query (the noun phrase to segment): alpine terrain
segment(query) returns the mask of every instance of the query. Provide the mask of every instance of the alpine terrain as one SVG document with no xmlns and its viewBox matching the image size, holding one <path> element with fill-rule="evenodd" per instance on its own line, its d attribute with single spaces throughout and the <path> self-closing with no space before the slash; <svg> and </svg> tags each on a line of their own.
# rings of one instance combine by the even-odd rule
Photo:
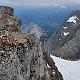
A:
<svg viewBox="0 0 80 80">
<path fill-rule="evenodd" d="M 4 6 L 0 6 L 0 80 L 63 80 L 63 78 L 61 74 L 58 70 L 58 69 L 55 64 L 52 58 L 50 58 L 50 56 L 45 53 L 43 46 L 43 45 L 36 36 L 31 33 L 27 33 L 23 32 L 20 30 L 21 24 L 21 20 L 20 20 L 12 15 L 14 15 L 14 9 L 9 7 Z"/>
<path fill-rule="evenodd" d="M 64 22 L 61 26 L 61 27 L 58 28 L 54 33 L 48 40 L 45 44 L 46 52 L 47 50 L 48 54 L 51 54 L 56 56 L 59 57 L 70 60 L 76 60 L 80 58 L 80 10 L 75 10 L 77 11 L 73 11 L 70 15 Z"/>
</svg>

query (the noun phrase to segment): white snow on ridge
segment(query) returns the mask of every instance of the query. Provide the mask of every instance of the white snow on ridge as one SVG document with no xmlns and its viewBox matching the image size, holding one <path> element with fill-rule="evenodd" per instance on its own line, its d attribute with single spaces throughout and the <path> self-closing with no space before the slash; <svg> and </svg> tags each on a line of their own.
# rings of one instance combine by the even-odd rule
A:
<svg viewBox="0 0 80 80">
<path fill-rule="evenodd" d="M 65 22 L 72 22 L 76 24 L 76 20 L 79 20 L 76 15 L 71 17 Z"/>
<path fill-rule="evenodd" d="M 76 61 L 70 61 L 59 58 L 54 56 L 50 55 L 52 59 L 53 59 L 55 63 L 58 68 L 58 69 L 61 73 L 63 76 L 64 80 L 80 80 L 80 60 Z"/>
<path fill-rule="evenodd" d="M 64 36 L 67 36 L 69 33 L 70 32 L 63 32 Z"/>
<path fill-rule="evenodd" d="M 67 29 L 69 27 L 64 27 L 62 28 Z"/>
</svg>

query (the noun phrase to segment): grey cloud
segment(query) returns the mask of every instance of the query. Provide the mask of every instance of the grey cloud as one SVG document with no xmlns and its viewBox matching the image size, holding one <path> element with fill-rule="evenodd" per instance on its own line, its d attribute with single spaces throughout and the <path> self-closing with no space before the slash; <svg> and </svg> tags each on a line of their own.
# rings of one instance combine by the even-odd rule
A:
<svg viewBox="0 0 80 80">
<path fill-rule="evenodd" d="M 12 2 L 16 2 L 26 4 L 69 4 L 80 3 L 80 0 L 3 0 L 5 1 L 9 2 L 8 1 Z M 0 1 L 4 1 L 2 0 L 0 0 Z"/>
</svg>

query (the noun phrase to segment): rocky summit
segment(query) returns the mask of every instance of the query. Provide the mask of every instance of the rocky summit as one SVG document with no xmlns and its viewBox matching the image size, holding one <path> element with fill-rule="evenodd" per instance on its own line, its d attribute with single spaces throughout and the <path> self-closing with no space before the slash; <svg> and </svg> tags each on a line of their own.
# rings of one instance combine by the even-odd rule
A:
<svg viewBox="0 0 80 80">
<path fill-rule="evenodd" d="M 80 10 L 76 10 L 78 11 L 73 11 L 70 15 L 64 22 L 61 26 L 62 27 L 59 27 L 51 37 L 50 39 L 47 39 L 49 40 L 45 43 L 45 47 L 48 52 L 48 54 L 51 54 L 56 56 L 59 57 L 70 60 L 76 60 L 80 59 Z"/>
<path fill-rule="evenodd" d="M 54 62 L 50 56 L 45 53 L 47 52 L 44 52 L 43 44 L 35 37 L 35 35 L 28 33 L 21 32 L 20 28 L 21 26 L 21 20 L 20 20 L 12 15 L 13 14 L 12 11 L 14 9 L 10 8 L 9 8 L 5 6 L 1 6 L 0 9 L 1 13 L 0 14 L 0 80 L 63 80 L 63 78 L 60 72 L 59 72 L 57 67 L 56 67 Z M 9 10 L 10 12 L 7 11 Z"/>
<path fill-rule="evenodd" d="M 0 14 L 7 14 L 11 16 L 15 15 L 14 14 L 14 9 L 10 7 L 4 6 L 0 6 Z"/>
<path fill-rule="evenodd" d="M 33 34 L 42 42 L 44 43 L 44 40 L 45 42 L 48 38 L 48 36 L 46 32 L 47 31 L 45 31 L 35 23 L 31 22 L 28 26 L 22 26 L 22 31 L 24 31 L 28 33 Z"/>
<path fill-rule="evenodd" d="M 0 30 L 4 30 L 5 29 L 9 31 L 10 29 L 10 31 L 14 31 L 15 29 L 15 31 L 19 30 L 19 29 L 21 25 L 21 20 L 13 16 L 12 17 L 14 9 L 9 7 L 1 6 L 0 9 Z"/>
</svg>

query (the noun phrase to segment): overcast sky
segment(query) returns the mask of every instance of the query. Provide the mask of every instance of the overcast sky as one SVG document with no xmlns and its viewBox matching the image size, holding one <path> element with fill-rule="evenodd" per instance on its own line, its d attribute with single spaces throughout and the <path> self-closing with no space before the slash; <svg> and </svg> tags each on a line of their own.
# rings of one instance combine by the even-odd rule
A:
<svg viewBox="0 0 80 80">
<path fill-rule="evenodd" d="M 7 2 L 11 2 L 9 1 L 13 2 L 16 2 L 24 4 L 80 4 L 80 0 L 0 0 L 0 1 Z"/>
</svg>

